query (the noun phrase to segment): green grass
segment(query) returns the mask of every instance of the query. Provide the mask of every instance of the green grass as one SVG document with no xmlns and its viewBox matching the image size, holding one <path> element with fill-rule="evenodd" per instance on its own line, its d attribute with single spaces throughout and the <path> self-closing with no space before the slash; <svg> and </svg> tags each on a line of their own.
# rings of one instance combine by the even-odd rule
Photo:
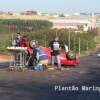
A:
<svg viewBox="0 0 100 100">
<path fill-rule="evenodd" d="M 3 54 L 8 53 L 7 46 L 9 46 L 11 42 L 11 34 L 3 33 L 1 34 L 0 32 L 0 53 L 1 53 Z"/>
</svg>

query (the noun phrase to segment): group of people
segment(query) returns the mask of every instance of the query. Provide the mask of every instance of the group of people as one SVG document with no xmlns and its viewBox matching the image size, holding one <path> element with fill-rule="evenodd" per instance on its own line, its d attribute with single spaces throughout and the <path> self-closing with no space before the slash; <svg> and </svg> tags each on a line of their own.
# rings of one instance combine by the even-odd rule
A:
<svg viewBox="0 0 100 100">
<path fill-rule="evenodd" d="M 28 41 L 26 37 L 27 36 L 22 36 L 20 32 L 17 32 L 15 38 L 12 42 L 13 47 L 14 46 L 21 47 L 27 47 L 28 45 Z"/>
<path fill-rule="evenodd" d="M 28 59 L 27 61 L 29 66 L 30 65 L 31 66 L 35 60 L 34 69 L 40 68 L 43 68 L 43 65 L 47 65 L 49 61 L 47 60 L 46 55 L 40 48 L 40 46 L 38 42 L 36 41 L 32 41 L 32 46 L 31 46 L 33 50 L 33 51 L 31 55 Z M 55 37 L 53 41 L 51 41 L 49 45 L 51 49 L 51 63 L 54 68 L 56 67 L 57 69 L 61 69 L 60 53 L 61 48 L 61 44 L 58 37 Z M 28 47 L 28 42 L 27 38 L 23 37 L 22 37 L 20 33 L 17 33 L 17 34 L 14 41 L 13 45 L 18 46 Z M 55 67 L 55 62 L 57 64 Z"/>
</svg>

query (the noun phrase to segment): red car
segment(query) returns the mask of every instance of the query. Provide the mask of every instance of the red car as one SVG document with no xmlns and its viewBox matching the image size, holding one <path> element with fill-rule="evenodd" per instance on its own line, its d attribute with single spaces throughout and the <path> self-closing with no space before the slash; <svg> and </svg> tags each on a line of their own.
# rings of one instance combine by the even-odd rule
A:
<svg viewBox="0 0 100 100">
<path fill-rule="evenodd" d="M 65 55 L 67 55 L 66 52 L 62 51 L 60 53 L 61 65 L 63 65 L 65 67 L 74 67 L 80 63 L 80 62 L 79 58 L 75 57 L 75 59 L 71 60 Z M 51 62 L 51 49 L 46 47 L 40 47 L 40 48 L 46 55 L 47 59 Z M 31 57 L 31 53 L 32 55 L 33 50 L 30 45 L 27 44 L 29 44 L 27 40 L 23 39 L 25 41 L 21 43 L 21 46 L 28 47 L 27 52 L 28 50 L 28 52 Z M 24 45 L 23 46 L 23 44 L 24 44 Z"/>
<path fill-rule="evenodd" d="M 78 58 L 71 60 L 67 57 L 65 52 L 63 51 L 61 51 L 60 54 L 61 65 L 63 65 L 65 67 L 74 67 L 80 63 L 80 62 L 79 58 Z M 41 50 L 45 53 L 48 60 L 51 61 L 51 49 L 46 47 L 40 47 Z M 28 53 L 29 51 L 31 56 L 32 53 L 32 49 L 30 48 L 28 48 Z"/>
</svg>

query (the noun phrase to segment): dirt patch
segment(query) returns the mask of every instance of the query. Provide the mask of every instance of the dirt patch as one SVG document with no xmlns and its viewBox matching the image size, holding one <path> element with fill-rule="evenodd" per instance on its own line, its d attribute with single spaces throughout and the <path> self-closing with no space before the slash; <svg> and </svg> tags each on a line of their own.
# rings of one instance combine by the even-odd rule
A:
<svg viewBox="0 0 100 100">
<path fill-rule="evenodd" d="M 0 54 L 0 62 L 9 62 L 11 57 L 9 56 L 11 55 L 4 55 Z"/>
</svg>

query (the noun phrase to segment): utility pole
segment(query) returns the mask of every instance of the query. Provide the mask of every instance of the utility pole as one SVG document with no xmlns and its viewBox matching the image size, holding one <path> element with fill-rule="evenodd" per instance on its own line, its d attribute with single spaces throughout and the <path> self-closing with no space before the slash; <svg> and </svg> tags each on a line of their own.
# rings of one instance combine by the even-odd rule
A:
<svg viewBox="0 0 100 100">
<path fill-rule="evenodd" d="M 81 41 L 79 36 L 79 55 L 80 57 L 81 47 Z"/>
<path fill-rule="evenodd" d="M 45 36 L 45 48 L 47 43 L 46 42 L 46 33 Z"/>
<path fill-rule="evenodd" d="M 74 53 L 76 48 L 76 42 L 75 44 L 76 40 L 76 37 L 74 37 Z"/>
<path fill-rule="evenodd" d="M 56 30 L 56 37 L 58 37 L 57 28 Z"/>
<path fill-rule="evenodd" d="M 89 44 L 87 40 L 86 46 L 87 54 L 88 52 L 89 47 L 88 46 Z"/>
<path fill-rule="evenodd" d="M 70 50 L 70 43 L 71 45 L 70 41 L 71 43 L 70 38 L 70 29 L 69 32 L 68 40 L 69 46 L 68 44 L 69 48 L 69 52 Z"/>
</svg>

